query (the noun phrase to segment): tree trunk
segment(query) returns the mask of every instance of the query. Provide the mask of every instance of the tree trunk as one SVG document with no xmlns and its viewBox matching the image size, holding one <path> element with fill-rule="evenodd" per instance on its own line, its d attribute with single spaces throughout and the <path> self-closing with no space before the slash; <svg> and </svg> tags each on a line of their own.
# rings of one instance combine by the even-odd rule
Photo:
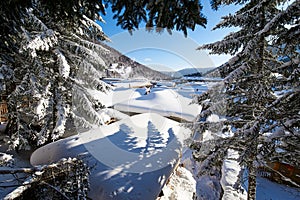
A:
<svg viewBox="0 0 300 200">
<path fill-rule="evenodd" d="M 248 191 L 247 198 L 248 200 L 252 200 L 256 199 L 256 172 L 257 172 L 256 168 L 255 163 L 254 164 L 257 154 L 257 144 L 258 146 L 257 138 L 255 135 L 254 138 L 253 143 L 249 146 L 252 150 L 252 152 L 249 157 L 248 169 L 249 173 L 248 178 Z M 257 66 L 255 68 L 254 72 L 257 76 L 261 75 L 265 75 L 264 51 L 265 49 L 265 38 L 261 35 L 259 41 L 260 46 L 257 53 L 257 59 L 256 57 L 257 62 Z M 265 9 L 263 8 L 261 13 L 260 20 L 260 30 L 262 30 L 265 26 L 266 22 L 265 15 Z M 253 112 L 260 107 L 262 102 L 261 101 L 259 96 L 255 103 L 257 108 L 254 109 Z M 259 128 L 255 127 L 253 134 L 259 134 Z M 264 87 L 265 82 L 263 81 L 258 80 L 258 84 L 262 84 L 262 86 L 260 87 Z"/>
<path fill-rule="evenodd" d="M 248 190 L 247 199 L 250 200 L 254 200 L 256 197 L 256 169 L 254 165 L 254 156 L 252 156 L 250 162 L 248 166 L 248 173 L 249 171 L 248 180 Z"/>
</svg>

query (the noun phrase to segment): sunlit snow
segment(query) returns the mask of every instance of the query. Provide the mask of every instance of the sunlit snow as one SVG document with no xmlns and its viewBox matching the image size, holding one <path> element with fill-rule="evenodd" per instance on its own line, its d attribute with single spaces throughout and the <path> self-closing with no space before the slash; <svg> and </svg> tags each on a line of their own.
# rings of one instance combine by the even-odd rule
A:
<svg viewBox="0 0 300 200">
<path fill-rule="evenodd" d="M 162 181 L 162 175 L 169 178 L 179 160 L 183 140 L 190 135 L 190 130 L 183 127 L 177 122 L 153 113 L 132 116 L 107 126 L 105 126 L 49 144 L 38 149 L 31 155 L 31 163 L 34 165 L 48 164 L 59 160 L 65 157 L 72 157 L 81 155 L 84 160 L 94 166 L 91 170 L 90 183 L 91 181 L 91 189 L 89 196 L 94 199 L 112 199 L 116 198 L 121 199 L 154 199 L 160 192 L 167 178 Z"/>
</svg>

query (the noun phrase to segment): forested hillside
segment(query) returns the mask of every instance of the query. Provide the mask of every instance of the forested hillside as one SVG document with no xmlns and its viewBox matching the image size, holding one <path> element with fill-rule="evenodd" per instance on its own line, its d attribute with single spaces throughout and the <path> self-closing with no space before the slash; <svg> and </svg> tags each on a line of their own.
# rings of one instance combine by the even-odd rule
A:
<svg viewBox="0 0 300 200">
<path fill-rule="evenodd" d="M 157 71 L 151 69 L 135 61 L 134 61 L 125 55 L 124 55 L 115 49 L 104 44 L 102 42 L 101 44 L 104 48 L 109 50 L 110 53 L 105 56 L 105 60 L 107 64 L 107 68 L 113 72 L 117 72 L 112 74 L 112 76 L 117 77 L 123 77 L 116 71 L 120 70 L 121 72 L 125 71 L 124 72 L 128 71 L 128 73 L 125 78 L 143 78 L 159 80 L 164 79 L 170 79 L 170 77 L 164 74 Z M 113 66 L 117 69 L 115 71 L 109 66 Z"/>
</svg>

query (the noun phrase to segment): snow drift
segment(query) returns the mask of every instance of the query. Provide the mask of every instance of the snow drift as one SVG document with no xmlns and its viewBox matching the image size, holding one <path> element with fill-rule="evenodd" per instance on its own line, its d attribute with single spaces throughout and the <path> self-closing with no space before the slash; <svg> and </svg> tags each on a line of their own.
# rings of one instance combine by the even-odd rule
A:
<svg viewBox="0 0 300 200">
<path fill-rule="evenodd" d="M 201 111 L 201 106 L 195 104 L 191 104 L 191 99 L 184 97 L 180 95 L 175 91 L 170 89 L 164 88 L 153 88 L 150 94 L 141 96 L 136 98 L 132 98 L 128 100 L 114 104 L 115 109 L 123 112 L 146 113 L 150 112 L 159 114 L 166 117 L 173 117 L 183 119 L 187 121 L 193 121 Z"/>
<path fill-rule="evenodd" d="M 155 199 L 158 195 L 178 163 L 180 157 L 183 140 L 190 135 L 190 131 L 174 121 L 163 117 L 157 114 L 150 113 L 146 114 L 142 114 L 127 118 L 107 126 L 100 127 L 81 134 L 57 141 L 37 149 L 31 156 L 31 165 L 41 165 L 55 162 L 65 157 L 79 157 L 89 164 L 91 168 L 89 197 L 93 199 Z"/>
</svg>

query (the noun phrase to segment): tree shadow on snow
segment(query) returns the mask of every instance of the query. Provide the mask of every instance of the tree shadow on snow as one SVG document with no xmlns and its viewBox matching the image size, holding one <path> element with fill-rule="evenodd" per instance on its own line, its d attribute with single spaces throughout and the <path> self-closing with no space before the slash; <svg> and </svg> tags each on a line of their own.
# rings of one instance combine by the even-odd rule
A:
<svg viewBox="0 0 300 200">
<path fill-rule="evenodd" d="M 81 137 L 89 137 L 89 132 L 85 135 L 83 134 L 75 137 L 67 138 L 45 146 L 45 154 L 49 159 L 50 162 L 55 162 L 65 157 L 77 157 L 79 154 L 85 162 L 91 167 L 90 182 L 90 187 L 89 197 L 93 199 L 126 199 L 130 197 L 132 199 L 155 199 L 160 192 L 165 182 L 171 174 L 179 158 L 179 154 L 181 145 L 172 128 L 169 128 L 167 132 L 161 133 L 152 121 L 148 121 L 147 127 L 138 129 L 126 124 L 120 124 L 118 131 L 113 134 L 106 137 L 96 138 L 89 142 L 83 143 L 79 143 Z M 135 133 L 134 130 L 141 130 L 144 134 Z"/>
</svg>

